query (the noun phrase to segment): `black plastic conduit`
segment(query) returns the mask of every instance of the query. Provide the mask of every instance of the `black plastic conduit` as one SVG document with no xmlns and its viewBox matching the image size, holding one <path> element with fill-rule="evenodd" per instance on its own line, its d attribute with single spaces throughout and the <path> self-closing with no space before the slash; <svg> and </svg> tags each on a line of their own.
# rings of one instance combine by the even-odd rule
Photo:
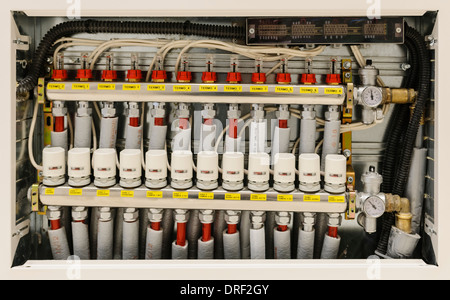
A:
<svg viewBox="0 0 450 300">
<path fill-rule="evenodd" d="M 31 68 L 27 76 L 18 82 L 16 93 L 24 93 L 33 89 L 37 84 L 38 78 L 43 75 L 45 68 L 47 58 L 51 53 L 54 42 L 63 37 L 68 37 L 78 33 L 127 33 L 150 34 L 168 34 L 195 35 L 213 38 L 232 38 L 243 39 L 245 36 L 245 28 L 238 26 L 215 25 L 209 24 L 196 24 L 189 21 L 181 22 L 157 22 L 135 21 L 115 21 L 93 20 L 76 20 L 61 23 L 53 27 L 45 34 L 33 56 Z"/>
<path fill-rule="evenodd" d="M 404 139 L 402 149 L 399 160 L 398 168 L 395 174 L 394 183 L 392 189 L 392 193 L 397 195 L 404 196 L 404 192 L 409 174 L 412 154 L 421 118 L 424 112 L 426 103 L 430 93 L 430 87 L 431 71 L 429 50 L 427 48 L 424 37 L 414 29 L 410 27 L 405 22 L 405 38 L 408 44 L 414 47 L 417 52 L 418 63 L 417 88 L 418 94 L 414 110 L 407 127 L 404 135 Z M 388 214 L 383 220 L 381 236 L 376 251 L 382 254 L 386 254 L 390 231 L 391 226 L 394 225 L 394 215 Z M 408 83 L 414 85 L 414 79 Z"/>
</svg>

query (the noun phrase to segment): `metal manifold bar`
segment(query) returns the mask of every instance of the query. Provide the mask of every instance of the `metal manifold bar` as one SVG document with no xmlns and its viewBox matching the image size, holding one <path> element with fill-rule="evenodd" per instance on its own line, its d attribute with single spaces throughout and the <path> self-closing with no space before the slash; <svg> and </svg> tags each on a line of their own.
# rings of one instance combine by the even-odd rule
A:
<svg viewBox="0 0 450 300">
<path fill-rule="evenodd" d="M 186 84 L 174 83 L 141 83 L 107 82 L 81 82 L 77 81 L 57 82 L 48 82 L 46 89 L 47 100 L 72 101 L 101 101 L 124 102 L 128 101 L 139 102 L 150 102 L 154 101 L 163 102 L 204 103 L 225 103 L 254 104 L 257 97 L 257 103 L 264 104 L 274 103 L 283 104 L 309 104 L 332 105 L 343 105 L 347 88 L 343 85 L 291 85 L 269 84 L 210 84 L 190 83 Z"/>
<path fill-rule="evenodd" d="M 302 212 L 344 213 L 347 209 L 348 197 L 346 193 L 332 194 L 322 191 L 313 194 L 309 194 L 296 190 L 290 193 L 280 193 L 272 189 L 262 192 L 254 192 L 247 189 L 232 192 L 220 188 L 210 191 L 199 190 L 195 187 L 185 190 L 178 190 L 171 188 L 165 188 L 158 190 L 151 190 L 144 186 L 133 189 L 126 189 L 116 185 L 107 189 L 97 188 L 92 184 L 82 188 L 74 188 L 66 184 L 58 187 L 48 187 L 40 184 L 39 190 L 40 200 L 43 205 L 66 206 L 106 207 L 161 208 L 231 210 L 283 211 Z"/>
</svg>

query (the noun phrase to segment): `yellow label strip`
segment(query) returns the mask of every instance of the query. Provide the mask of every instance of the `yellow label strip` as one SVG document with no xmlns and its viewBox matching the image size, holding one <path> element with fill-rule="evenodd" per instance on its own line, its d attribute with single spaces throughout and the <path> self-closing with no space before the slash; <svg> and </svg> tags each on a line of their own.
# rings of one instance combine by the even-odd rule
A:
<svg viewBox="0 0 450 300">
<path fill-rule="evenodd" d="M 345 201 L 345 197 L 343 196 L 331 196 L 331 194 L 328 198 L 328 202 L 339 203 L 344 203 Z"/>
<path fill-rule="evenodd" d="M 72 85 L 72 90 L 89 90 L 90 88 L 90 84 L 88 83 L 75 83 L 73 84 Z"/>
<path fill-rule="evenodd" d="M 319 202 L 320 200 L 320 196 L 318 195 L 304 195 L 303 197 L 303 201 L 308 202 Z"/>
<path fill-rule="evenodd" d="M 241 195 L 236 193 L 226 193 L 224 199 L 227 200 L 241 200 Z"/>
<path fill-rule="evenodd" d="M 211 200 L 214 199 L 214 193 L 208 192 L 200 192 L 198 196 L 199 199 L 207 199 Z"/>
<path fill-rule="evenodd" d="M 265 194 L 251 194 L 250 199 L 250 200 L 257 201 L 266 201 L 267 199 L 267 195 Z"/>
<path fill-rule="evenodd" d="M 173 194 L 173 198 L 178 198 L 187 199 L 188 197 L 188 192 L 176 191 L 174 191 Z"/>
<path fill-rule="evenodd" d="M 110 83 L 106 84 L 107 83 L 101 83 L 103 84 L 98 84 L 98 90 L 115 90 L 116 88 L 115 84 Z"/>
<path fill-rule="evenodd" d="M 122 90 L 135 91 L 139 91 L 141 89 L 141 85 L 139 84 L 124 84 L 122 88 Z"/>
<path fill-rule="evenodd" d="M 64 90 L 65 88 L 65 84 L 63 83 L 50 83 L 47 85 L 47 89 L 54 90 Z"/>
<path fill-rule="evenodd" d="M 276 87 L 275 88 L 275 92 L 278 93 L 293 93 L 293 87 L 285 86 L 278 86 Z"/>
<path fill-rule="evenodd" d="M 191 90 L 191 85 L 174 85 L 173 87 L 173 91 L 178 92 L 190 92 Z"/>
<path fill-rule="evenodd" d="M 289 195 L 279 194 L 277 196 L 277 201 L 293 201 L 293 195 Z"/>
<path fill-rule="evenodd" d="M 97 190 L 97 194 L 96 192 L 97 197 L 109 197 L 110 195 L 110 190 Z"/>
<path fill-rule="evenodd" d="M 317 94 L 319 93 L 319 89 L 316 87 L 300 87 L 300 93 L 303 94 Z"/>
<path fill-rule="evenodd" d="M 157 84 L 151 84 L 147 86 L 147 90 L 150 91 L 165 91 L 165 85 L 159 84 L 155 85 Z"/>
<path fill-rule="evenodd" d="M 268 86 L 250 86 L 250 92 L 268 92 Z"/>
<path fill-rule="evenodd" d="M 342 88 L 324 88 L 324 93 L 327 94 L 342 94 Z"/>
<path fill-rule="evenodd" d="M 217 85 L 200 85 L 199 87 L 199 91 L 206 92 L 214 92 L 218 91 L 218 89 Z"/>
<path fill-rule="evenodd" d="M 120 195 L 122 196 L 120 197 L 134 197 L 134 191 L 130 190 L 122 190 Z"/>
<path fill-rule="evenodd" d="M 73 196 L 77 196 L 82 195 L 82 189 L 70 189 L 69 191 L 69 195 Z"/>
<path fill-rule="evenodd" d="M 242 86 L 238 85 L 228 85 L 224 86 L 224 92 L 242 92 Z"/>
<path fill-rule="evenodd" d="M 163 196 L 163 192 L 161 191 L 147 191 L 146 196 L 149 198 L 162 198 Z"/>
<path fill-rule="evenodd" d="M 47 195 L 54 195 L 55 191 L 55 189 L 53 188 L 46 188 L 44 194 Z"/>
</svg>

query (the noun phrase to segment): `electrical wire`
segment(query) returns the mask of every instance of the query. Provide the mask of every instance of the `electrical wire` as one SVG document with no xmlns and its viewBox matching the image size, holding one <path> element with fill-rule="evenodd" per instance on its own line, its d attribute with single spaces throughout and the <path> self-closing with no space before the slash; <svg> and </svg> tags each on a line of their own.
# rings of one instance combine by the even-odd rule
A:
<svg viewBox="0 0 450 300">
<path fill-rule="evenodd" d="M 33 136 L 36 123 L 39 106 L 39 101 L 35 100 L 36 101 L 31 122 L 29 135 L 28 142 L 28 146 L 29 158 L 31 163 L 35 168 L 37 170 L 43 170 L 43 166 L 37 164 L 34 158 L 33 151 Z"/>
</svg>

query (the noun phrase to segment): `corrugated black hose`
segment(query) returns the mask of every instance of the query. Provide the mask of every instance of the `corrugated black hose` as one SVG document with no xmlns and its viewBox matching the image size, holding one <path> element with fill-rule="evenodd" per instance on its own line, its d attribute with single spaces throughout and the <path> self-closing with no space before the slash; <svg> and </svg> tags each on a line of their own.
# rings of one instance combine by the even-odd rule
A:
<svg viewBox="0 0 450 300">
<path fill-rule="evenodd" d="M 77 20 L 61 23 L 53 27 L 45 34 L 33 56 L 32 63 L 30 70 L 26 77 L 19 81 L 16 92 L 22 94 L 32 90 L 37 84 L 38 78 L 44 74 L 47 56 L 48 57 L 51 53 L 55 41 L 63 37 L 68 37 L 78 33 L 128 33 L 151 34 L 174 34 L 203 36 L 213 38 L 234 38 L 241 39 L 245 37 L 245 28 L 238 26 L 233 26 L 206 24 L 196 24 L 189 21 L 181 22 L 157 22 L 135 21 L 115 21 L 93 20 Z"/>
<path fill-rule="evenodd" d="M 395 173 L 394 181 L 391 192 L 397 195 L 404 196 L 404 192 L 409 174 L 412 154 L 421 119 L 430 93 L 430 82 L 431 74 L 430 57 L 424 37 L 414 29 L 405 24 L 405 38 L 413 45 L 417 52 L 418 63 L 417 76 L 417 85 L 416 89 L 418 93 L 414 111 L 410 119 L 404 135 L 403 145 L 400 154 L 398 167 Z M 376 251 L 381 254 L 386 254 L 390 231 L 391 226 L 394 225 L 395 220 L 393 214 L 384 214 L 386 215 L 383 219 L 382 230 Z M 414 85 L 414 79 L 410 84 Z"/>
</svg>

